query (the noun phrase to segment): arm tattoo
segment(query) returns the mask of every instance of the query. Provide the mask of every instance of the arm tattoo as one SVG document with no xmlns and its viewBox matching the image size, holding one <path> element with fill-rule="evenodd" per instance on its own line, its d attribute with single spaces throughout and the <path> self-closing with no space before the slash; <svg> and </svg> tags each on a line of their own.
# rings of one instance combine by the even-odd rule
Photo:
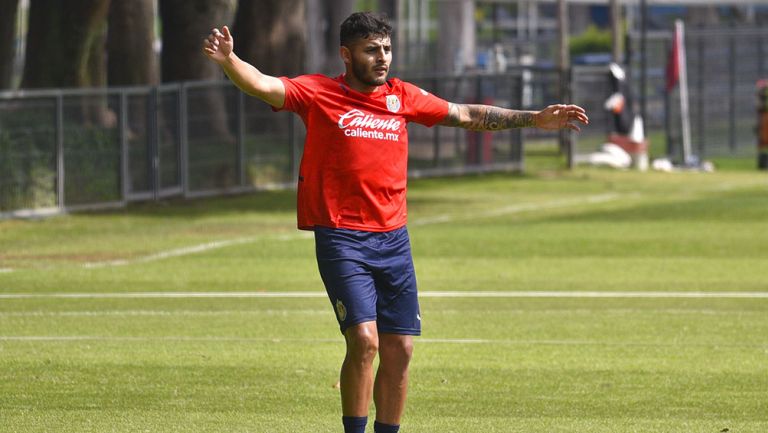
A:
<svg viewBox="0 0 768 433">
<path fill-rule="evenodd" d="M 462 104 L 451 104 L 448 115 L 442 124 L 448 126 L 460 127 L 471 130 L 478 131 L 494 131 L 515 128 L 531 127 L 534 126 L 534 112 L 530 111 L 523 111 L 506 109 L 498 107 L 486 105 Z"/>
</svg>

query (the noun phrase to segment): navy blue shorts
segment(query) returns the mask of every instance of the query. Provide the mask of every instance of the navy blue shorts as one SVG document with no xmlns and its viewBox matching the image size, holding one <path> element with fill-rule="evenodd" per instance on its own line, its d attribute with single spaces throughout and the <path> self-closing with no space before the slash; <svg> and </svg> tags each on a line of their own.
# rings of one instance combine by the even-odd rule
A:
<svg viewBox="0 0 768 433">
<path fill-rule="evenodd" d="M 377 321 L 378 332 L 405 335 L 421 335 L 421 322 L 416 281 L 408 233 L 405 227 L 388 232 L 373 232 L 315 227 L 316 254 L 320 273 L 343 334 L 349 327 L 368 321 Z"/>
</svg>

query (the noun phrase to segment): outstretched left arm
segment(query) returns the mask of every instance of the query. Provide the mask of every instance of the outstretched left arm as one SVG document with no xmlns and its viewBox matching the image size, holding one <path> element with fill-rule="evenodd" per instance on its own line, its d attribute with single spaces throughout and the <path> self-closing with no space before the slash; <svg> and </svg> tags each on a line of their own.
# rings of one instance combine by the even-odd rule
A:
<svg viewBox="0 0 768 433">
<path fill-rule="evenodd" d="M 500 107 L 485 105 L 449 103 L 449 113 L 439 125 L 458 127 L 476 131 L 494 131 L 514 128 L 533 127 L 552 130 L 566 128 L 581 131 L 576 121 L 588 125 L 589 121 L 584 109 L 575 105 L 551 105 L 540 111 L 525 111 L 506 109 Z"/>
</svg>

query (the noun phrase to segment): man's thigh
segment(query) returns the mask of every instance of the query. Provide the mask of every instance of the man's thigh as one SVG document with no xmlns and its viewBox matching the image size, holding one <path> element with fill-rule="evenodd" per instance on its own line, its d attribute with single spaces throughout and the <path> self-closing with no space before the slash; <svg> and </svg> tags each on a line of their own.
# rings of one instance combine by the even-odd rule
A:
<svg viewBox="0 0 768 433">
<path fill-rule="evenodd" d="M 377 320 L 380 333 L 384 333 L 404 335 L 421 335 L 421 322 L 416 279 L 408 233 L 404 227 L 386 234 L 379 248 L 380 255 L 374 271 L 377 293 Z"/>
<path fill-rule="evenodd" d="M 342 333 L 351 326 L 371 320 L 377 321 L 380 332 L 408 335 L 419 335 L 421 328 L 415 276 L 407 230 L 403 228 L 383 233 L 358 231 L 343 229 L 317 228 L 315 232 L 316 251 L 319 270 L 337 317 Z"/>
</svg>

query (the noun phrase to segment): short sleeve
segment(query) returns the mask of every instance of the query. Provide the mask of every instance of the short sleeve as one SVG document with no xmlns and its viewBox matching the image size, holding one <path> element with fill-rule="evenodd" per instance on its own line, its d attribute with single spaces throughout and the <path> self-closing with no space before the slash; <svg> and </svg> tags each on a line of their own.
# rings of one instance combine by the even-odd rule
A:
<svg viewBox="0 0 768 433">
<path fill-rule="evenodd" d="M 293 78 L 278 77 L 283 82 L 285 89 L 285 101 L 283 107 L 273 107 L 273 111 L 291 111 L 303 116 L 306 112 L 314 99 L 320 85 L 319 81 L 322 76 L 316 75 L 304 75 Z"/>
<path fill-rule="evenodd" d="M 431 127 L 445 119 L 448 114 L 449 103 L 445 100 L 426 91 L 410 83 L 403 82 L 404 89 L 407 96 L 407 100 L 408 112 L 405 118 L 410 122 L 415 122 L 426 126 Z"/>
</svg>

